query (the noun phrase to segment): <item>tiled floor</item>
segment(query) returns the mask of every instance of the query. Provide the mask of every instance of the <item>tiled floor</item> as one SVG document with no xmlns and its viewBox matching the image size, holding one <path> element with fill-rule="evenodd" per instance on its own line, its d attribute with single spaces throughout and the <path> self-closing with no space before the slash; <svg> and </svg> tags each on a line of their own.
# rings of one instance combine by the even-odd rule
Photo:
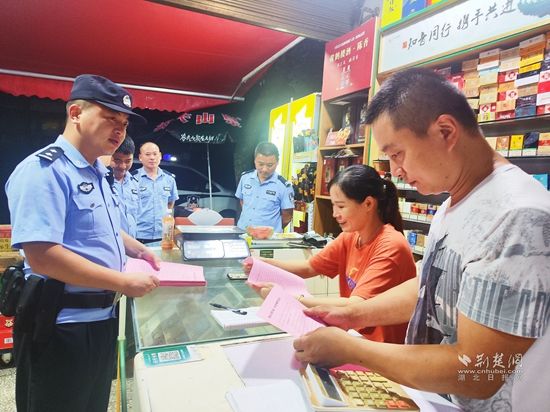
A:
<svg viewBox="0 0 550 412">
<path fill-rule="evenodd" d="M 0 370 L 0 412 L 13 412 L 16 410 L 15 405 L 15 368 L 4 368 Z M 111 392 L 111 397 L 108 412 L 116 412 L 116 400 L 115 395 L 116 381 L 113 381 Z M 128 411 L 132 411 L 132 390 L 133 378 L 128 378 L 127 383 Z"/>
</svg>

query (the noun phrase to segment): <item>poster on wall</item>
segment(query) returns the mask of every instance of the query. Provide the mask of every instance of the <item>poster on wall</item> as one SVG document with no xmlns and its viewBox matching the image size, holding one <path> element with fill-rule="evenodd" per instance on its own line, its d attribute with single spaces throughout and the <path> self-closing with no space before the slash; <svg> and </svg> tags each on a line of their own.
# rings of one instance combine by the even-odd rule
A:
<svg viewBox="0 0 550 412">
<path fill-rule="evenodd" d="M 328 100 L 369 88 L 371 85 L 371 79 L 375 38 L 376 19 L 372 18 L 352 31 L 327 43 L 325 49 L 323 76 L 322 100 Z"/>
<path fill-rule="evenodd" d="M 483 43 L 534 28 L 550 24 L 550 1 L 534 0 L 529 2 L 521 0 L 496 0 L 485 2 L 477 0 L 457 1 L 433 15 L 394 28 L 382 33 L 380 44 L 379 73 L 389 72 L 398 68 L 417 64 Z"/>
<path fill-rule="evenodd" d="M 288 177 L 288 170 L 289 156 L 287 148 L 288 144 L 287 145 L 288 123 L 290 106 L 288 103 L 275 108 L 270 111 L 269 130 L 269 141 L 277 147 L 279 152 L 279 161 L 276 170 L 276 172 L 286 178 Z"/>
</svg>

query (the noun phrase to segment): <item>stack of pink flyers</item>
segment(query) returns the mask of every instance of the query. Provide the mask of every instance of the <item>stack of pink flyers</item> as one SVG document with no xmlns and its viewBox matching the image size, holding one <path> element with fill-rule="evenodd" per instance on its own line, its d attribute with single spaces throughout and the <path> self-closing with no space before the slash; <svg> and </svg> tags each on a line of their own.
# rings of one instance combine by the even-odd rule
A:
<svg viewBox="0 0 550 412">
<path fill-rule="evenodd" d="M 207 282 L 204 277 L 203 267 L 194 265 L 183 264 L 168 262 L 161 262 L 159 271 L 154 270 L 147 261 L 140 259 L 128 258 L 125 270 L 125 272 L 141 272 L 154 274 L 160 281 L 160 286 L 205 286 Z"/>
</svg>

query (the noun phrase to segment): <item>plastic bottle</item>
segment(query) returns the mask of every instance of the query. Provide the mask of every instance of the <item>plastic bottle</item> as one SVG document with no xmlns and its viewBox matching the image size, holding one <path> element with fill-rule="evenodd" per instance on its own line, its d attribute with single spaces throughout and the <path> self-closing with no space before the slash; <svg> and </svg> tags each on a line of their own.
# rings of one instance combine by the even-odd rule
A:
<svg viewBox="0 0 550 412">
<path fill-rule="evenodd" d="M 165 250 L 171 250 L 174 246 L 174 226 L 175 222 L 172 209 L 168 209 L 162 219 L 162 233 L 161 248 Z"/>
</svg>

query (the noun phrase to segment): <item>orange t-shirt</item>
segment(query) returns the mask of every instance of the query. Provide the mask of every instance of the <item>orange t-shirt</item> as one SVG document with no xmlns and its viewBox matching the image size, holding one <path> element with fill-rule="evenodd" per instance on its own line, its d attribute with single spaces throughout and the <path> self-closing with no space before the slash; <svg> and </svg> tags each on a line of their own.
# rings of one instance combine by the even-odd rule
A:
<svg viewBox="0 0 550 412">
<path fill-rule="evenodd" d="M 416 269 L 409 245 L 403 234 L 394 229 L 391 224 L 386 224 L 370 243 L 357 247 L 359 236 L 358 232 L 342 233 L 317 254 L 309 259 L 309 263 L 316 272 L 333 278 L 339 274 L 340 297 L 358 296 L 364 299 L 368 299 L 381 293 L 416 276 Z M 404 343 L 407 325 L 407 324 L 363 328 L 360 332 L 370 340 L 395 343 Z"/>
</svg>

